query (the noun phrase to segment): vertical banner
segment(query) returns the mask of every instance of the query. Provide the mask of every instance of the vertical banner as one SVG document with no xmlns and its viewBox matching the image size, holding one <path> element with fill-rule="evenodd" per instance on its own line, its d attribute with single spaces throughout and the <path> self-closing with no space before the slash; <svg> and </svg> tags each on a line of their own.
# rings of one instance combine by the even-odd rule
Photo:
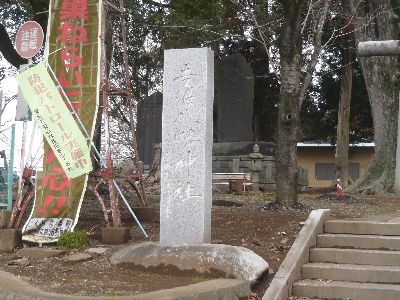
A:
<svg viewBox="0 0 400 300">
<path fill-rule="evenodd" d="M 93 170 L 90 154 L 90 149 L 86 139 L 64 102 L 52 79 L 48 73 L 44 64 L 41 63 L 23 72 L 16 77 L 20 88 L 30 107 L 34 114 L 34 117 L 37 123 L 66 175 L 68 179 L 72 179 L 88 173 Z"/>
<path fill-rule="evenodd" d="M 93 137 L 98 106 L 100 73 L 100 27 L 102 0 L 50 0 L 49 23 L 47 36 L 49 57 L 48 62 L 80 118 L 88 133 Z M 77 222 L 81 205 L 86 188 L 88 175 L 82 175 L 70 180 L 48 142 L 44 140 L 44 151 L 43 172 L 37 172 L 35 202 L 31 215 L 23 229 L 23 240 L 40 243 L 51 243 L 57 241 L 62 233 L 73 230 Z"/>
</svg>

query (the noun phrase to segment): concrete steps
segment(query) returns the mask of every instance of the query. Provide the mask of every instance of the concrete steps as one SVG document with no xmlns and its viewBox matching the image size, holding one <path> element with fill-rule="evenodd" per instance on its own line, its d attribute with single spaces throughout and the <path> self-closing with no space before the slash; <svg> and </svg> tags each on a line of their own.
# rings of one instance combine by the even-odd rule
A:
<svg viewBox="0 0 400 300">
<path fill-rule="evenodd" d="M 317 237 L 317 243 L 319 247 L 328 248 L 352 248 L 365 249 L 388 250 L 400 250 L 400 236 L 389 236 L 367 235 L 343 234 L 323 234 L 318 236 Z"/>
<path fill-rule="evenodd" d="M 335 220 L 331 220 L 324 223 L 324 229 L 325 233 L 341 233 L 352 234 L 381 235 L 396 236 L 400 236 L 400 224 L 398 223 L 377 222 L 371 221 L 357 221 Z"/>
<path fill-rule="evenodd" d="M 310 250 L 310 262 L 328 262 L 332 263 L 353 264 L 370 264 L 374 265 L 395 266 L 400 266 L 400 251 L 393 251 L 358 249 L 325 248 L 315 248 Z"/>
<path fill-rule="evenodd" d="M 303 280 L 293 284 L 293 294 L 297 296 L 307 297 L 312 299 L 316 298 L 331 299 L 341 299 L 364 300 L 400 300 L 400 285 L 387 284 L 365 283 L 338 281 Z"/>
<path fill-rule="evenodd" d="M 351 264 L 316 263 L 315 263 L 309 263 L 302 266 L 302 274 L 303 278 L 328 280 L 337 281 L 369 282 L 378 283 L 392 283 L 396 284 L 400 282 L 400 267 L 390 266 L 359 265 Z"/>
<path fill-rule="evenodd" d="M 332 220 L 324 222 L 324 233 L 317 236 L 317 247 L 310 249 L 309 263 L 302 265 L 302 279 L 293 284 L 293 296 L 314 299 L 342 299 L 383 300 L 400 299 L 400 223 L 394 223 L 367 221 L 353 221 Z"/>
</svg>

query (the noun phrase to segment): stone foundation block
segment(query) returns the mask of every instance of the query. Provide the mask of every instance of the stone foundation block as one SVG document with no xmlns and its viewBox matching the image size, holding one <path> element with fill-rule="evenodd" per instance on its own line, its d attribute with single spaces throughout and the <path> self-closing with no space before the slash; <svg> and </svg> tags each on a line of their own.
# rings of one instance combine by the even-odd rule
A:
<svg viewBox="0 0 400 300">
<path fill-rule="evenodd" d="M 62 255 L 67 251 L 63 250 L 49 248 L 45 248 L 33 247 L 31 248 L 24 248 L 19 251 L 18 250 L 18 255 L 22 257 L 33 258 L 37 258 L 41 259 L 53 257 L 58 257 Z"/>
<path fill-rule="evenodd" d="M 22 239 L 22 235 L 21 230 L 15 229 L 0 229 L 0 252 L 9 252 L 7 253 L 13 252 L 13 250 L 21 245 Z"/>
<path fill-rule="evenodd" d="M 114 245 L 122 244 L 127 242 L 130 238 L 130 228 L 126 227 L 120 227 L 116 228 L 112 227 L 105 227 L 107 228 L 102 228 L 102 242 L 103 244 Z"/>
<path fill-rule="evenodd" d="M 156 210 L 154 206 L 149 206 L 151 207 L 135 207 L 134 206 L 133 211 L 141 223 L 142 222 L 152 222 L 155 220 L 156 216 Z"/>
<path fill-rule="evenodd" d="M 12 212 L 13 211 L 7 210 L 0 210 L 0 229 L 7 229 L 8 224 L 11 218 Z"/>
</svg>

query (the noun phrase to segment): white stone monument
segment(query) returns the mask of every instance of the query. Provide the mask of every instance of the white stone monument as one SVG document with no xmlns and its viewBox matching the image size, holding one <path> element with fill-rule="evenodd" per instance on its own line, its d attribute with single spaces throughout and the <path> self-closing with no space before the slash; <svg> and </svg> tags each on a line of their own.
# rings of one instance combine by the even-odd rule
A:
<svg viewBox="0 0 400 300">
<path fill-rule="evenodd" d="M 213 116 L 214 81 L 214 65 L 213 52 L 207 48 L 191 49 L 167 50 L 164 56 L 164 64 L 162 132 L 161 187 L 160 220 L 160 243 L 165 245 L 211 243 L 212 168 Z"/>
</svg>

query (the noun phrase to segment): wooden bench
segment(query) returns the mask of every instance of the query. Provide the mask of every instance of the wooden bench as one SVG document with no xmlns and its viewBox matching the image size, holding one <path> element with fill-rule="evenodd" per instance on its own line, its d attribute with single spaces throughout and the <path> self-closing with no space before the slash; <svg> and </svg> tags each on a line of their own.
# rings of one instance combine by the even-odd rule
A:
<svg viewBox="0 0 400 300">
<path fill-rule="evenodd" d="M 212 176 L 212 180 L 217 182 L 213 183 L 216 184 L 228 184 L 229 186 L 229 190 L 232 191 L 241 192 L 242 188 L 240 188 L 243 187 L 243 192 L 246 192 L 246 186 L 251 185 L 251 182 L 249 182 L 251 178 L 249 173 L 213 173 Z M 240 186 L 240 187 L 239 189 L 238 186 Z"/>
</svg>

